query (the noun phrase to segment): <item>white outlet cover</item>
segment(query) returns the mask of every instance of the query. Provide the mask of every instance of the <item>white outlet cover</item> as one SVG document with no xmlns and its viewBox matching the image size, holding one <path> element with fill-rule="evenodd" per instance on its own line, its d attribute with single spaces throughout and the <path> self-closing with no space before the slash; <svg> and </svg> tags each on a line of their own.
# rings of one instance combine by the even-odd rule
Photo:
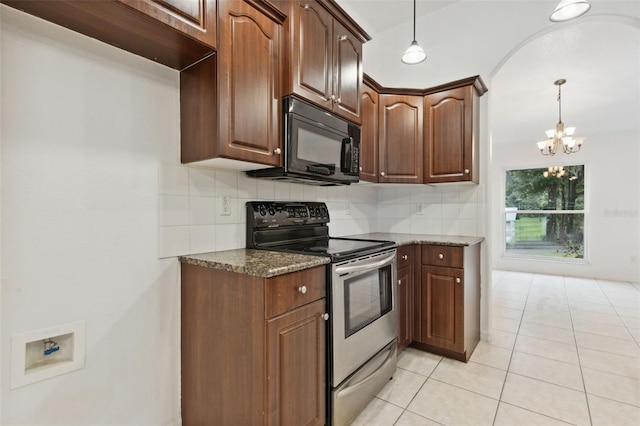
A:
<svg viewBox="0 0 640 426">
<path fill-rule="evenodd" d="M 85 321 L 79 321 L 58 326 L 24 333 L 12 336 L 11 343 L 12 350 L 11 361 L 11 389 L 26 385 L 73 371 L 84 367 L 85 361 Z M 68 354 L 69 361 L 58 362 L 32 369 L 29 369 L 26 364 L 26 348 L 28 343 L 66 334 L 72 334 L 73 345 L 72 354 Z"/>
</svg>

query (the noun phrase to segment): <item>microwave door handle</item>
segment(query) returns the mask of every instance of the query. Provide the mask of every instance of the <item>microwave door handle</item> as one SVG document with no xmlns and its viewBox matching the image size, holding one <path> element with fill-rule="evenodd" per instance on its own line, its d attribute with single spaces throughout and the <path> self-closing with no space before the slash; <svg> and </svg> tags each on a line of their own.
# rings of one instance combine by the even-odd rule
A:
<svg viewBox="0 0 640 426">
<path fill-rule="evenodd" d="M 341 152 L 341 172 L 346 173 L 352 172 L 351 171 L 352 154 L 351 156 L 353 137 L 346 137 L 342 139 Z"/>
<path fill-rule="evenodd" d="M 355 272 L 364 271 L 368 270 L 375 269 L 386 264 L 390 262 L 395 258 L 396 254 L 395 253 L 378 261 L 374 262 L 351 266 L 351 265 L 340 266 L 335 269 L 335 273 L 339 275 Z"/>
</svg>

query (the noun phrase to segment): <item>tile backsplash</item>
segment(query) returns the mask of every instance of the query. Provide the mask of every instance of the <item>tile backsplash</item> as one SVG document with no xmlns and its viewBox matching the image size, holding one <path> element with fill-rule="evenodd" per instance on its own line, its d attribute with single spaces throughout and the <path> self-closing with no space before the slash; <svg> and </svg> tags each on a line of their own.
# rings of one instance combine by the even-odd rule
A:
<svg viewBox="0 0 640 426">
<path fill-rule="evenodd" d="M 373 232 L 390 232 L 459 235 L 482 235 L 481 222 L 481 186 L 372 185 L 366 183 L 347 186 L 321 187 L 250 178 L 243 172 L 163 163 L 159 165 L 158 198 L 158 226 L 159 230 L 158 253 L 160 258 L 188 254 L 227 250 L 245 247 L 246 233 L 245 202 L 254 200 L 303 201 L 326 201 L 330 214 L 330 236 L 341 236 Z M 225 197 L 229 201 L 227 212 L 223 212 L 223 201 Z"/>
</svg>

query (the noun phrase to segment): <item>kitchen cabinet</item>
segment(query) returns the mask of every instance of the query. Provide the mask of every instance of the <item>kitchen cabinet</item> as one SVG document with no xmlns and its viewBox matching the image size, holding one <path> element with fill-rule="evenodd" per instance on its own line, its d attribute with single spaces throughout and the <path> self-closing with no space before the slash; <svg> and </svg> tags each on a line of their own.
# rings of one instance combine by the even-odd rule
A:
<svg viewBox="0 0 640 426">
<path fill-rule="evenodd" d="M 379 165 L 378 182 L 391 183 L 422 183 L 423 179 L 422 159 L 423 155 L 423 100 L 421 96 L 380 94 L 379 99 L 380 104 L 378 121 L 379 129 Z"/>
<path fill-rule="evenodd" d="M 326 418 L 326 357 L 325 352 L 326 306 L 325 267 L 323 266 L 270 278 L 264 278 L 182 263 L 181 312 L 182 411 L 182 421 L 185 426 L 211 423 L 235 425 L 324 425 Z"/>
<path fill-rule="evenodd" d="M 285 77 L 286 85 L 286 94 L 296 94 L 355 123 L 360 124 L 360 104 L 363 74 L 362 63 L 362 44 L 371 38 L 333 1 L 303 0 L 289 2 L 289 23 L 287 41 L 288 47 L 287 52 L 288 64 L 285 68 L 288 73 Z"/>
<path fill-rule="evenodd" d="M 371 85 L 366 84 L 366 78 L 363 87 L 361 102 L 361 131 L 360 154 L 360 179 L 365 181 L 374 182 L 378 182 L 378 165 L 379 161 L 378 156 L 378 119 L 379 97 L 378 91 Z"/>
<path fill-rule="evenodd" d="M 463 86 L 428 94 L 424 98 L 424 183 L 459 182 L 479 182 L 478 126 L 479 122 L 479 97 L 486 90 L 479 80 L 474 80 Z"/>
<path fill-rule="evenodd" d="M 422 245 L 421 261 L 422 265 L 420 288 L 419 323 L 414 345 L 422 349 L 467 362 L 480 338 L 480 275 L 479 268 L 480 244 L 475 244 L 470 246 L 454 246 Z"/>
<path fill-rule="evenodd" d="M 282 24 L 285 18 L 277 9 L 271 8 L 265 3 L 237 1 L 221 1 L 219 7 L 219 49 L 216 54 L 181 72 L 180 77 L 181 129 L 181 162 L 186 163 L 216 159 L 228 159 L 277 166 L 282 166 L 282 158 L 280 138 L 281 126 L 281 87 L 280 82 L 281 68 Z"/>
<path fill-rule="evenodd" d="M 361 159 L 361 179 L 369 182 L 410 183 L 479 182 L 478 128 L 479 114 L 479 98 L 487 90 L 479 76 L 472 77 L 429 89 L 388 88 L 381 86 L 367 75 L 364 75 L 364 88 L 361 102 L 362 118 Z M 375 108 L 374 101 L 378 106 L 378 119 L 371 118 L 371 111 Z"/>
<path fill-rule="evenodd" d="M 32 0 L 2 0 L 2 3 L 96 39 L 173 68 L 181 70 L 213 53 L 217 45 L 216 28 L 216 0 L 95 0 L 91 1 L 81 0 Z"/>
<path fill-rule="evenodd" d="M 415 272 L 414 267 L 416 263 L 416 252 L 419 252 L 419 245 L 410 245 L 398 247 L 397 258 L 397 266 L 398 294 L 397 298 L 398 316 L 398 351 L 400 352 L 409 345 L 413 341 L 414 317 L 414 281 Z"/>
</svg>

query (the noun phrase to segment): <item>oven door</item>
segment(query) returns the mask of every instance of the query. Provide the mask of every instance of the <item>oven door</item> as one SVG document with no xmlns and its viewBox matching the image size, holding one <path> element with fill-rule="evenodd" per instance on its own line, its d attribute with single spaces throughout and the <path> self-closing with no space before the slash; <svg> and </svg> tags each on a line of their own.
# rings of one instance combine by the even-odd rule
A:
<svg viewBox="0 0 640 426">
<path fill-rule="evenodd" d="M 393 249 L 332 265 L 331 304 L 332 323 L 331 330 L 332 363 L 331 384 L 336 387 L 383 348 L 397 337 L 396 279 L 396 250 Z"/>
</svg>

